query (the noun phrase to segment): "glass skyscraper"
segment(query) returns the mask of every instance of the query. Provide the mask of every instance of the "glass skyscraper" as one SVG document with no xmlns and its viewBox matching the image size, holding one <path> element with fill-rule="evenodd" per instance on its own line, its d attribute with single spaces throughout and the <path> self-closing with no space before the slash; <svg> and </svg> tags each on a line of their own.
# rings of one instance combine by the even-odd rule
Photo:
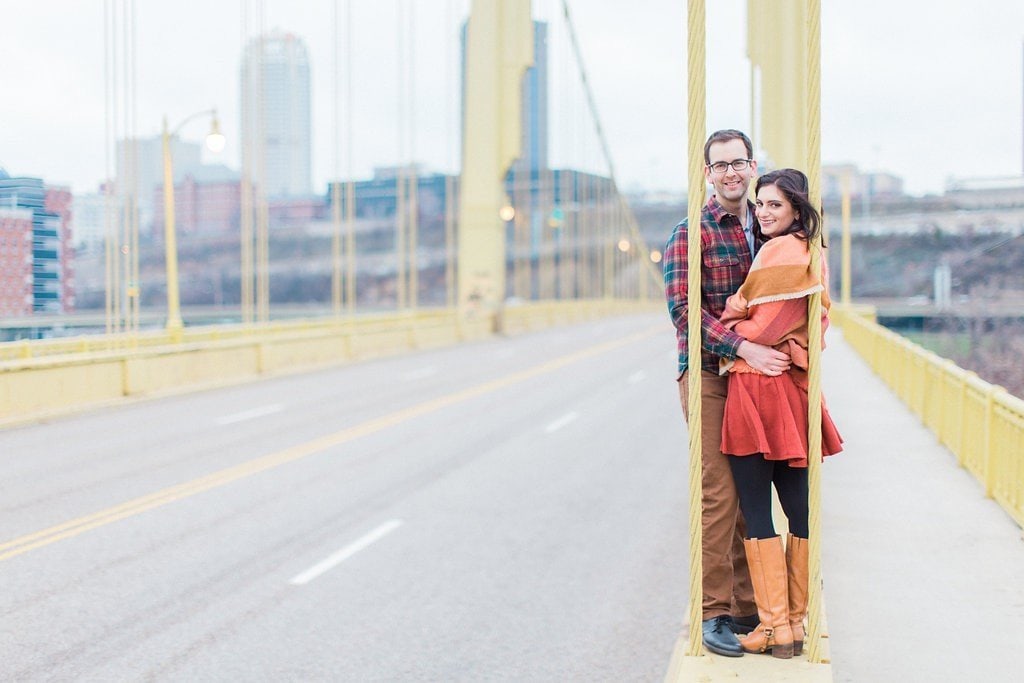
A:
<svg viewBox="0 0 1024 683">
<path fill-rule="evenodd" d="M 241 127 L 243 154 L 250 154 L 256 182 L 262 182 L 267 198 L 307 197 L 312 193 L 310 78 L 308 51 L 304 42 L 292 33 L 274 32 L 252 40 L 246 48 L 241 69 Z"/>
</svg>

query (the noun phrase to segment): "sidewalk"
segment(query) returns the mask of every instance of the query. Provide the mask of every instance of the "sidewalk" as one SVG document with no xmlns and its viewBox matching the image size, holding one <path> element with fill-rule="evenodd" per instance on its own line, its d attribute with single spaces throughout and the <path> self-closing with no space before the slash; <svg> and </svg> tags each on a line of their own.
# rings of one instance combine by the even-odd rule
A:
<svg viewBox="0 0 1024 683">
<path fill-rule="evenodd" d="M 822 387 L 831 413 L 846 441 L 845 452 L 827 460 L 823 468 L 823 571 L 833 673 L 835 682 L 1018 682 L 1024 667 L 1024 543 L 1020 528 L 998 504 L 985 497 L 981 486 L 844 342 L 839 328 L 828 331 Z"/>
<path fill-rule="evenodd" d="M 984 497 L 982 486 L 968 473 L 843 340 L 841 329 L 831 328 L 824 357 L 823 394 L 845 442 L 845 452 L 827 459 L 822 470 L 823 581 L 827 617 L 827 649 L 834 683 L 953 683 L 1021 681 L 1024 661 L 1024 535 L 997 503 Z M 805 662 L 748 655 L 737 660 L 712 655 L 701 659 L 677 658 L 685 649 L 682 637 L 666 681 L 815 681 L 828 680 L 828 667 L 812 667 Z"/>
</svg>

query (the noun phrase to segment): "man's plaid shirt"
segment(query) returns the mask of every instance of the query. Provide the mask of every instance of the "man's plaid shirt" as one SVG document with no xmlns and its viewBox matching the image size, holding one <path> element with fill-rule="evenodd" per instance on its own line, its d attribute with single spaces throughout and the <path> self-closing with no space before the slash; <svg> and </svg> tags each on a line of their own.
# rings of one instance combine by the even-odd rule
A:
<svg viewBox="0 0 1024 683">
<path fill-rule="evenodd" d="M 702 308 L 702 368 L 718 374 L 720 357 L 735 358 L 737 349 L 743 338 L 722 325 L 718 320 L 724 311 L 726 299 L 738 290 L 749 271 L 753 258 L 738 217 L 725 211 L 713 195 L 703 208 L 701 218 L 701 246 L 703 262 L 701 276 Z M 688 368 L 687 349 L 687 288 L 688 266 L 687 222 L 685 218 L 675 228 L 665 248 L 663 265 L 667 304 L 677 333 L 679 362 L 678 371 L 680 376 Z M 755 219 L 754 223 L 755 251 L 763 241 Z M 748 210 L 753 215 L 755 208 L 748 200 Z"/>
</svg>

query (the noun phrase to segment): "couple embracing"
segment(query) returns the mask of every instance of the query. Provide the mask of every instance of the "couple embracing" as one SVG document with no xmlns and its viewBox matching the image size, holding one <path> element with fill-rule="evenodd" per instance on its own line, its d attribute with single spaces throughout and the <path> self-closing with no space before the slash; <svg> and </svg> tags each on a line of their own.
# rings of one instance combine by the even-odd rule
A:
<svg viewBox="0 0 1024 683">
<path fill-rule="evenodd" d="M 795 169 L 779 169 L 757 178 L 754 203 L 747 198 L 750 182 L 758 174 L 751 141 L 744 133 L 732 129 L 714 132 L 704 145 L 705 177 L 715 190 L 701 211 L 701 290 L 698 297 L 702 334 L 702 368 L 688 367 L 687 220 L 677 225 L 665 249 L 664 270 L 667 303 L 677 333 L 679 360 L 678 386 L 684 414 L 688 413 L 688 371 L 701 371 L 703 588 L 702 623 L 703 641 L 708 650 L 726 656 L 769 652 L 780 659 L 802 654 L 808 583 L 808 380 L 808 296 L 822 291 L 822 334 L 826 328 L 829 303 L 824 258 L 817 274 L 810 271 L 810 244 L 821 228 L 821 215 L 809 201 L 807 176 Z M 842 440 L 823 404 L 822 409 L 822 452 L 827 456 L 841 451 Z M 770 487 L 774 486 L 790 526 L 786 542 L 776 533 L 772 519 Z"/>
</svg>

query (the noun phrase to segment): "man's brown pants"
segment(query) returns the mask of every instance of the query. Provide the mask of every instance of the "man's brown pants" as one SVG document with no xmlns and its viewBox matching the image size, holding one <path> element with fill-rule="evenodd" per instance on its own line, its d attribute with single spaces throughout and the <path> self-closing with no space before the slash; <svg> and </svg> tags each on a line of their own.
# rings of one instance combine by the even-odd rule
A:
<svg viewBox="0 0 1024 683">
<path fill-rule="evenodd" d="M 702 421 L 702 551 L 703 621 L 721 615 L 745 616 L 757 613 L 743 542 L 745 529 L 727 456 L 721 452 L 721 434 L 727 390 L 727 378 L 703 370 L 701 374 Z M 688 373 L 684 373 L 679 382 L 679 392 L 684 414 L 688 418 Z"/>
</svg>

